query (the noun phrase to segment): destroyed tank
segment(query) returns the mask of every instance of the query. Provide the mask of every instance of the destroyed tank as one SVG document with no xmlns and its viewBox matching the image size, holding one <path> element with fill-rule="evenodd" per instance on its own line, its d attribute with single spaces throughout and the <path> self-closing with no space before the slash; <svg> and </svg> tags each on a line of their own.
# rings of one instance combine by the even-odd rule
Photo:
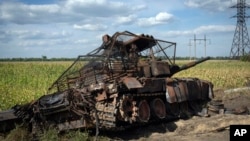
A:
<svg viewBox="0 0 250 141">
<path fill-rule="evenodd" d="M 138 126 L 156 122 L 166 122 L 178 118 L 188 117 L 199 114 L 213 96 L 213 86 L 211 82 L 197 78 L 176 78 L 172 76 L 181 71 L 192 67 L 209 59 L 208 57 L 180 66 L 175 64 L 176 43 L 157 39 L 150 35 L 137 35 L 127 31 L 122 32 L 116 32 L 113 36 L 105 35 L 102 38 L 103 42 L 100 47 L 95 49 L 86 55 L 79 56 L 73 63 L 52 85 L 49 89 L 47 94 L 28 104 L 15 106 L 9 110 L 0 113 L 0 128 L 1 132 L 9 130 L 14 127 L 15 123 L 26 123 L 30 125 L 32 132 L 52 126 L 61 131 L 81 128 L 111 130 L 125 129 L 136 125 Z"/>
</svg>

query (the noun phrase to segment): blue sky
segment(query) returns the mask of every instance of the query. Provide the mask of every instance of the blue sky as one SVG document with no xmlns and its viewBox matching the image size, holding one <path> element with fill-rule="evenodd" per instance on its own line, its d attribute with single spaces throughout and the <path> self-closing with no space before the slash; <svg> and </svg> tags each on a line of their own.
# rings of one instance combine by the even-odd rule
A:
<svg viewBox="0 0 250 141">
<path fill-rule="evenodd" d="M 155 1 L 151 0 L 62 0 L 0 0 L 0 58 L 25 57 L 36 57 L 47 56 L 48 58 L 57 57 L 75 57 L 85 54 L 99 46 L 102 42 L 101 37 L 105 34 L 112 34 L 118 31 L 123 31 L 127 30 L 134 33 L 139 34 L 143 33 L 152 35 L 156 38 L 176 42 L 177 44 L 177 56 L 194 56 L 194 43 L 189 41 L 194 38 L 194 33 L 198 39 L 203 39 L 205 35 L 212 42 L 207 42 L 207 56 L 229 56 L 236 23 L 236 18 L 229 18 L 236 14 L 236 9 L 230 8 L 229 7 L 236 4 L 236 0 L 159 0 Z M 204 42 L 198 41 L 196 45 L 196 53 L 197 57 L 201 57 L 205 55 L 204 46 Z M 246 12 L 250 16 L 250 9 Z M 191 53 L 189 49 L 191 43 Z M 249 20 L 246 24 L 249 25 Z"/>
</svg>

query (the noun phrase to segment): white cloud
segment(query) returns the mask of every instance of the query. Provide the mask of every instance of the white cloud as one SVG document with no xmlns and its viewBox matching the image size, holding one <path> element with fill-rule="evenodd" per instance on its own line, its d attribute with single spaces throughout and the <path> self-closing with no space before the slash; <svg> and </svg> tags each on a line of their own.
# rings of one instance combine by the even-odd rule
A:
<svg viewBox="0 0 250 141">
<path fill-rule="evenodd" d="M 157 14 L 155 18 L 156 21 L 161 22 L 167 22 L 174 16 L 170 14 L 165 12 L 161 12 Z"/>
<path fill-rule="evenodd" d="M 233 1 L 231 0 L 185 0 L 184 4 L 189 7 L 196 8 L 200 8 L 210 10 L 211 12 L 218 11 L 224 11 L 234 4 L 235 4 L 234 0 Z"/>
<path fill-rule="evenodd" d="M 120 0 L 54 0 L 49 3 L 46 1 L 41 2 L 35 1 L 28 1 L 33 4 L 24 3 L 25 0 L 0 0 L 0 57 L 9 57 L 21 56 L 21 57 L 45 55 L 55 57 L 74 57 L 80 54 L 84 54 L 98 47 L 102 42 L 101 37 L 105 34 L 113 35 L 113 33 L 126 30 L 136 33 L 152 34 L 156 37 L 158 36 L 162 39 L 166 38 L 172 41 L 176 41 L 178 44 L 189 39 L 183 39 L 194 34 L 200 34 L 211 33 L 216 39 L 221 37 L 219 33 L 222 33 L 224 38 L 232 37 L 235 26 L 228 17 L 230 13 L 222 12 L 205 16 L 209 11 L 216 11 L 231 7 L 230 0 L 209 0 L 205 1 L 201 0 L 173 0 L 167 3 L 163 0 L 156 1 L 140 0 L 130 0 L 126 1 Z M 194 13 L 202 13 L 194 17 Z M 63 48 L 71 50 L 63 52 Z M 238 0 L 233 0 L 234 4 Z M 180 41 L 178 36 L 182 36 Z M 24 50 L 25 48 L 30 50 Z"/>
<path fill-rule="evenodd" d="M 10 30 L 0 31 L 1 34 L 0 39 L 2 38 L 3 39 L 9 37 L 7 38 L 16 39 L 57 39 L 57 38 L 59 39 L 67 37 L 71 35 L 72 34 L 65 31 L 57 32 L 46 32 L 38 30 L 12 30 L 8 29 Z"/>
<path fill-rule="evenodd" d="M 169 22 L 173 19 L 173 15 L 166 12 L 162 12 L 158 13 L 155 17 L 143 18 L 138 19 L 137 24 L 140 26 L 150 26 L 162 24 L 165 24 Z"/>
<path fill-rule="evenodd" d="M 69 39 L 62 38 L 60 39 L 45 39 L 29 40 L 21 40 L 17 42 L 19 43 L 17 43 L 20 48 L 20 46 L 23 47 L 31 47 L 35 48 L 40 46 L 44 47 L 49 46 L 61 45 L 59 44 L 63 45 L 68 43 L 69 42 L 73 42 Z"/>
<path fill-rule="evenodd" d="M 143 10 L 147 8 L 147 5 L 142 4 L 140 5 L 136 5 L 132 7 L 132 10 L 135 11 L 139 11 Z"/>
<path fill-rule="evenodd" d="M 169 31 L 165 33 L 163 34 L 168 37 L 183 36 L 188 35 L 199 34 L 216 33 L 233 32 L 235 30 L 235 26 L 231 25 L 208 25 L 204 26 L 200 26 L 192 30 L 188 30 L 178 31 L 179 30 L 173 31 Z"/>
<path fill-rule="evenodd" d="M 230 32 L 235 30 L 235 26 L 231 25 L 208 25 L 206 26 L 201 26 L 195 29 L 194 32 L 195 33 L 199 34 L 200 33 L 204 33 L 219 32 Z"/>
<path fill-rule="evenodd" d="M 107 26 L 99 24 L 87 24 L 81 25 L 75 24 L 74 23 L 73 28 L 78 29 L 87 30 L 94 31 L 98 31 L 107 29 Z"/>
<path fill-rule="evenodd" d="M 23 24 L 38 24 L 47 23 L 45 24 L 52 23 L 66 23 L 84 21 L 84 19 L 93 20 L 97 18 L 110 18 L 116 16 L 127 16 L 134 13 L 144 9 L 146 5 L 131 5 L 128 3 L 120 2 L 116 1 L 100 0 L 66 0 L 55 4 L 31 5 L 18 2 L 9 1 L 7 2 L 0 2 L 0 24 L 8 23 Z"/>
<path fill-rule="evenodd" d="M 90 42 L 86 39 L 80 39 L 76 41 L 74 41 L 74 43 L 79 44 L 87 43 Z"/>
<path fill-rule="evenodd" d="M 123 24 L 124 25 L 131 24 L 136 21 L 137 16 L 135 15 L 130 15 L 126 16 L 121 16 L 116 19 L 116 24 Z"/>
<path fill-rule="evenodd" d="M 4 3 L 0 3 L 0 13 L 2 13 L 0 16 L 0 24 L 3 23 L 8 23 L 25 24 L 36 23 L 38 24 L 43 23 L 47 23 L 57 21 L 61 21 L 62 19 L 60 15 L 60 9 L 59 5 L 55 4 L 45 5 L 28 5 L 16 2 L 2 2 Z"/>
</svg>

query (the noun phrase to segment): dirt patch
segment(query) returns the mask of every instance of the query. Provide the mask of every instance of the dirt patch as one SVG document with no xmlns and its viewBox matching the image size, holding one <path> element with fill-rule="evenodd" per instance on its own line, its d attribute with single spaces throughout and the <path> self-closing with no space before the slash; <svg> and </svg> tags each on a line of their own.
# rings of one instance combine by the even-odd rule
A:
<svg viewBox="0 0 250 141">
<path fill-rule="evenodd" d="M 250 115 L 235 115 L 229 114 L 227 115 L 215 115 L 207 118 L 203 117 L 199 117 L 195 116 L 190 119 L 186 120 L 180 120 L 171 122 L 166 124 L 160 123 L 155 125 L 151 125 L 134 129 L 128 131 L 111 133 L 106 134 L 110 139 L 115 140 L 129 140 L 134 141 L 138 140 L 143 141 L 152 140 L 177 141 L 175 140 L 182 141 L 199 141 L 203 140 L 210 141 L 218 141 L 216 140 L 225 141 L 229 141 L 229 129 L 230 125 L 237 124 L 250 124 Z"/>
</svg>

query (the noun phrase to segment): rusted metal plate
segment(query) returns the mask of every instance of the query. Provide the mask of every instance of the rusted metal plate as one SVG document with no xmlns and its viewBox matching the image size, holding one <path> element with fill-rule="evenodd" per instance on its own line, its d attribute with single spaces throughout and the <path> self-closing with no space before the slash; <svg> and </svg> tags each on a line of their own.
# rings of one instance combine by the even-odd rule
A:
<svg viewBox="0 0 250 141">
<path fill-rule="evenodd" d="M 182 101 L 187 101 L 188 99 L 188 92 L 186 83 L 184 81 L 180 81 L 178 82 L 181 95 Z"/>
<path fill-rule="evenodd" d="M 139 80 L 141 81 L 139 82 L 142 82 L 143 88 L 138 89 L 138 91 L 136 92 L 141 93 L 148 93 L 161 92 L 165 90 L 166 89 L 162 87 L 164 87 L 164 80 L 162 79 L 156 79 L 148 78 L 144 78 Z"/>
<path fill-rule="evenodd" d="M 18 117 L 14 114 L 15 112 L 12 108 L 11 110 L 5 111 L 1 111 L 0 114 L 0 123 L 1 121 L 10 120 L 17 119 Z"/>
<path fill-rule="evenodd" d="M 170 75 L 170 73 L 169 64 L 167 62 L 161 61 L 152 61 L 151 64 L 151 69 L 152 75 L 157 77 L 158 76 L 165 76 Z"/>
<path fill-rule="evenodd" d="M 95 96 L 96 101 L 101 101 L 107 99 L 107 95 L 105 91 L 102 91 L 102 93 L 98 93 L 96 97 Z"/>
<path fill-rule="evenodd" d="M 167 84 L 166 88 L 167 86 L 166 91 L 166 98 L 169 103 L 173 103 L 177 102 L 176 93 L 175 95 L 174 87 L 172 85 L 168 84 Z"/>
<path fill-rule="evenodd" d="M 17 117 L 14 113 L 15 113 L 14 109 L 12 109 L 5 111 L 1 111 L 0 114 L 0 133 L 9 131 L 14 128 L 16 127 L 16 125 L 21 123 L 22 121 L 22 119 Z"/>
<path fill-rule="evenodd" d="M 182 102 L 187 100 L 188 92 L 186 84 L 184 81 L 178 79 L 174 79 L 170 81 L 173 81 L 171 82 L 167 81 L 167 86 L 166 86 L 167 88 L 166 93 L 167 91 L 166 95 L 168 92 L 167 98 L 168 102 L 172 103 L 175 102 Z M 169 100 L 168 98 L 169 95 Z"/>
<path fill-rule="evenodd" d="M 201 93 L 202 99 L 207 100 L 205 99 L 210 99 L 214 98 L 213 89 L 212 91 L 213 87 L 213 86 L 211 82 L 203 80 L 200 80 L 201 84 Z"/>
<path fill-rule="evenodd" d="M 195 100 L 200 99 L 201 95 L 200 97 L 200 92 L 197 82 L 192 79 L 189 79 L 186 81 L 188 90 L 189 98 L 188 99 L 192 101 L 193 100 Z"/>
<path fill-rule="evenodd" d="M 132 77 L 124 77 L 122 80 L 122 81 L 126 86 L 128 89 L 140 88 L 144 87 L 142 85 L 136 78 Z"/>
<path fill-rule="evenodd" d="M 76 120 L 74 121 L 66 122 L 58 124 L 57 125 L 57 126 L 60 132 L 61 131 L 73 129 L 82 128 L 87 126 L 86 121 L 84 120 Z"/>
<path fill-rule="evenodd" d="M 182 94 L 180 91 L 178 82 L 174 82 L 176 83 L 173 83 L 173 86 L 176 96 L 178 102 L 182 102 L 183 101 Z"/>
</svg>

